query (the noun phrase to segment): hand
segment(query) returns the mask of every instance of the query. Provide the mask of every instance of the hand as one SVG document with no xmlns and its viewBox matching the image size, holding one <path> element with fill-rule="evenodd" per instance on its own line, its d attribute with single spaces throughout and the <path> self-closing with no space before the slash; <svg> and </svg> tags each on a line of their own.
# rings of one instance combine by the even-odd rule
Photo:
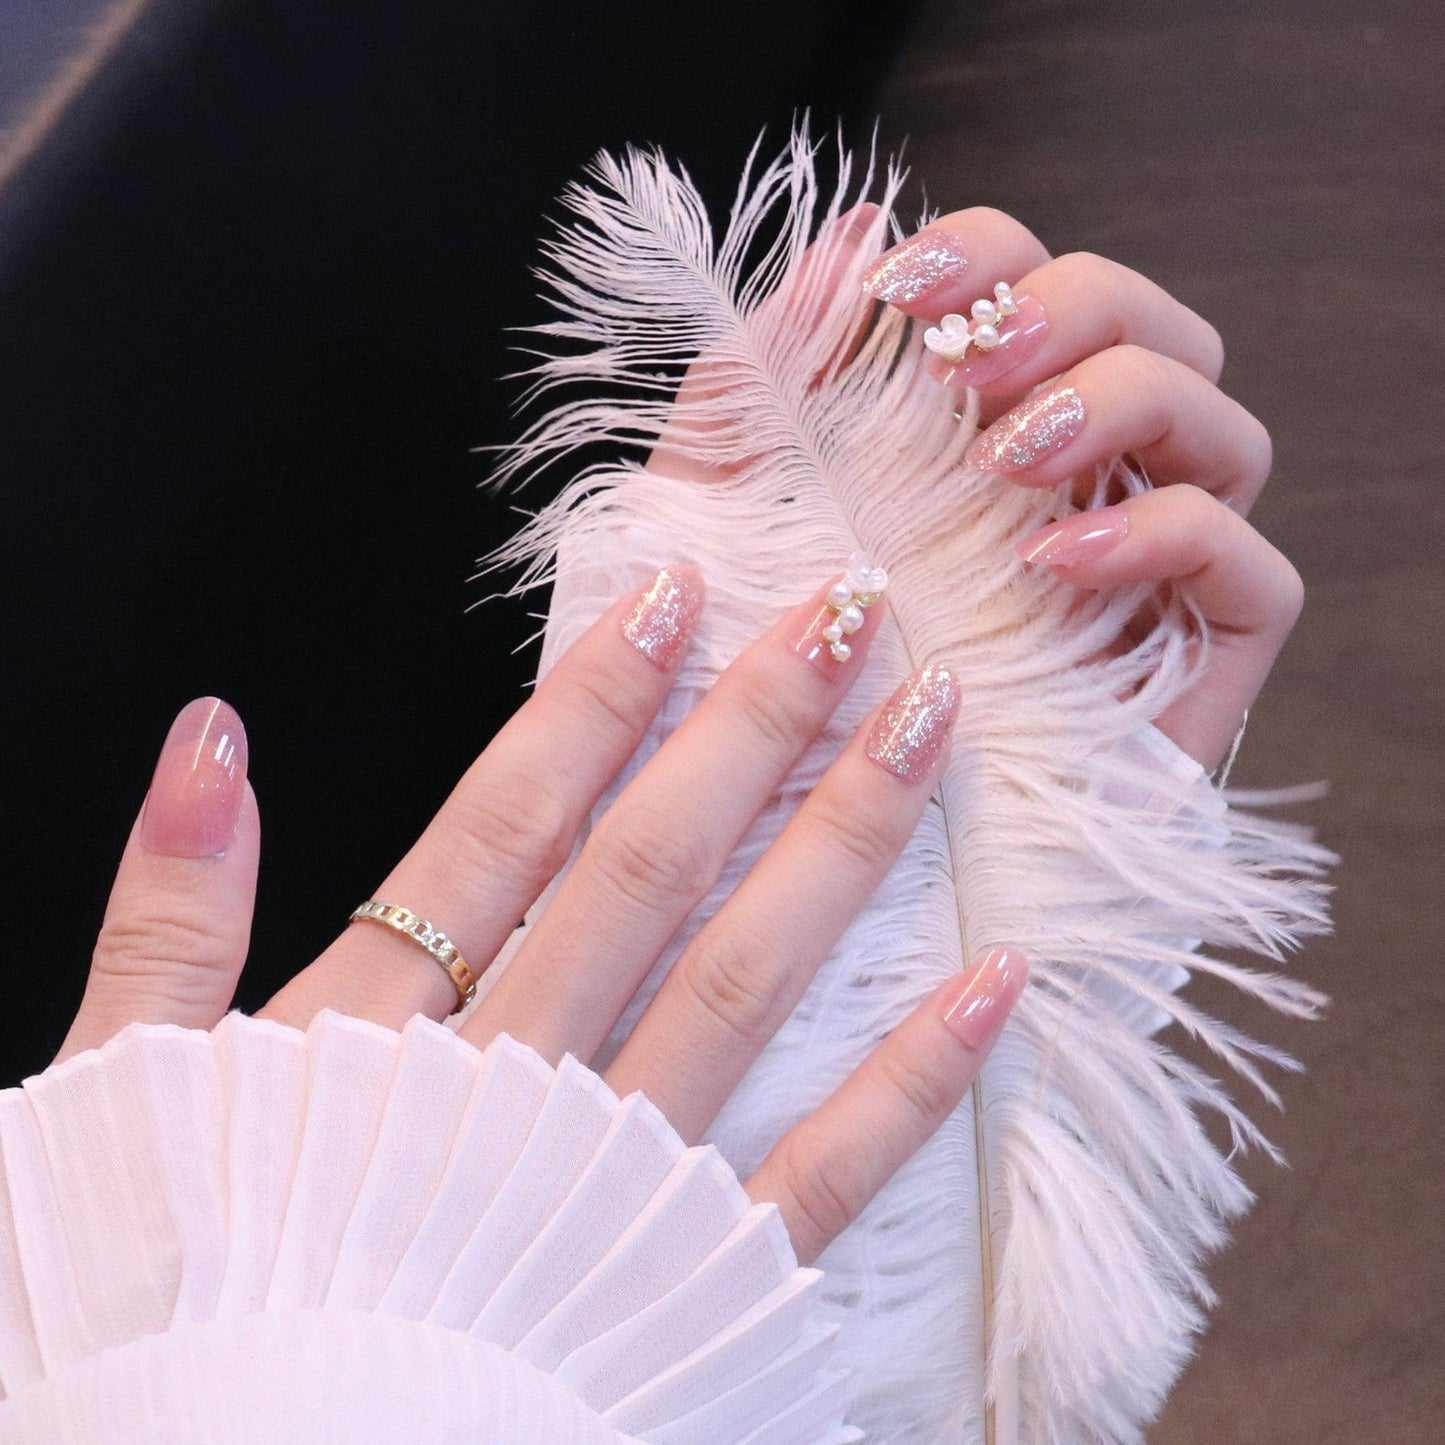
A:
<svg viewBox="0 0 1445 1445">
<path fill-rule="evenodd" d="M 837 615 L 824 587 L 742 654 L 611 805 L 504 973 L 460 1029 L 478 1046 L 504 1030 L 555 1062 L 566 1052 L 590 1060 L 671 938 L 708 890 L 745 830 L 822 728 L 863 665 L 883 607 L 866 609 L 846 661 L 835 661 L 820 630 Z M 643 1089 L 689 1141 L 699 1138 L 909 838 L 939 778 L 959 693 L 951 676 L 935 668 L 910 679 L 862 728 L 734 894 L 690 942 L 605 1076 L 620 1094 Z M 634 751 L 672 683 L 702 606 L 701 578 L 680 566 L 616 605 L 570 649 L 470 769 L 423 834 L 375 892 L 441 926 L 480 972 L 567 859 L 595 801 Z M 177 717 L 119 868 L 83 1001 L 60 1057 L 97 1045 L 134 1019 L 210 1028 L 228 1008 L 244 958 L 254 895 L 259 827 L 240 718 L 218 699 L 200 699 Z M 865 1061 L 832 1099 L 783 1138 L 747 1186 L 755 1200 L 776 1200 L 803 1260 L 813 1259 L 949 1114 L 971 1082 L 1023 985 L 1027 966 L 1014 950 L 998 948 L 937 990 Z M 324 1006 L 399 1028 L 417 1011 L 440 1019 L 458 1003 L 453 981 L 418 945 L 375 923 L 356 923 L 278 993 L 261 1013 L 301 1028 Z"/>
<path fill-rule="evenodd" d="M 1211 771 L 1222 760 L 1299 614 L 1304 592 L 1297 571 L 1245 519 L 1271 471 L 1271 442 L 1264 426 L 1217 387 L 1224 357 L 1217 330 L 1143 276 L 1100 256 L 1079 252 L 1054 259 L 1021 223 L 993 209 L 977 208 L 946 215 L 878 259 L 864 279 L 870 293 L 931 324 L 950 313 L 968 317 L 975 302 L 993 299 L 996 282 L 1010 283 L 1018 312 L 998 322 L 999 343 L 988 351 L 971 345 L 958 362 L 932 355 L 928 368 L 944 385 L 978 390 L 990 426 L 971 444 L 969 462 L 1019 485 L 1047 489 L 1125 453 L 1135 458 L 1159 487 L 1114 505 L 1078 512 L 1018 540 L 1019 555 L 1082 588 L 1096 589 L 1146 581 L 1179 580 L 1210 626 L 1211 652 L 1191 688 L 1156 720 L 1160 729 Z M 1047 380 L 1049 387 L 1021 401 L 1025 393 Z"/>
</svg>

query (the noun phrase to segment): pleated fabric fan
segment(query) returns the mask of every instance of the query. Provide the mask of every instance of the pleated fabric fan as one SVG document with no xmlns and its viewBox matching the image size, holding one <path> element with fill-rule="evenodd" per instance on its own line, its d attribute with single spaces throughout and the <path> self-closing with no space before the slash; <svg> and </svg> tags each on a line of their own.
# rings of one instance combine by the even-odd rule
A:
<svg viewBox="0 0 1445 1445">
<path fill-rule="evenodd" d="M 799 1269 L 775 1207 L 754 1206 L 714 1148 L 688 1147 L 641 1095 L 619 1101 L 594 1073 L 568 1058 L 556 1069 L 504 1035 L 481 1053 L 443 1026 L 418 1017 L 401 1033 L 325 1012 L 304 1032 L 231 1014 L 212 1032 L 134 1024 L 101 1049 L 76 1056 L 0 1097 L 0 1442 L 479 1442 L 596 1445 L 857 1440 L 839 1421 L 847 1394 L 830 1360 L 837 1328 L 817 1318 L 818 1271 Z"/>
<path fill-rule="evenodd" d="M 861 720 L 914 667 L 945 663 L 964 694 L 947 775 L 911 844 L 720 1117 L 710 1136 L 743 1175 L 936 984 L 993 944 L 1018 943 L 1034 961 L 1033 982 L 966 1104 L 821 1260 L 826 1308 L 842 1329 L 837 1357 L 851 1366 L 849 1418 L 875 1440 L 1050 1445 L 1137 1441 L 1188 1356 L 1211 1296 L 1202 1263 L 1251 1199 L 1233 1161 L 1268 1142 L 1219 1081 L 1157 1037 L 1165 1023 L 1190 1034 L 1266 1098 L 1276 1100 L 1262 1065 L 1292 1066 L 1283 1053 L 1200 1011 L 1181 987 L 1196 972 L 1227 981 L 1264 1006 L 1310 1017 L 1321 996 L 1277 969 L 1297 941 L 1328 926 L 1320 876 L 1330 857 L 1301 830 L 1231 805 L 1152 723 L 1204 659 L 1200 621 L 1178 592 L 1163 598 L 1152 626 L 1121 651 L 1110 646 L 1148 599 L 1147 587 L 1094 598 L 1023 568 L 1008 542 L 1075 505 L 1071 489 L 1041 495 L 971 471 L 962 455 L 976 427 L 921 370 L 921 337 L 905 316 L 873 304 L 858 284 L 863 267 L 894 238 L 898 172 L 854 182 L 848 156 L 833 194 L 820 185 L 812 146 L 798 135 L 775 163 L 752 160 L 719 236 L 689 178 L 656 153 L 603 156 L 564 200 L 573 217 L 549 245 L 543 279 L 560 317 L 537 329 L 534 393 L 554 403 L 502 460 L 498 481 L 515 482 L 583 447 L 637 458 L 591 465 L 492 563 L 524 566 L 519 589 L 554 581 L 543 668 L 619 595 L 665 564 L 688 559 L 703 569 L 709 604 L 676 689 L 621 787 L 743 647 L 862 548 L 889 571 L 888 616 L 851 695 L 748 837 L 617 1030 L 615 1048 L 690 935 L 736 885 Z M 1262 955 L 1258 970 L 1196 950 L 1200 943 Z M 1140 488 L 1148 484 L 1122 467 L 1083 485 Z M 1207 1115 L 1223 1125 L 1225 1150 L 1204 1127 Z M 872 188 L 882 208 L 856 209 Z"/>
</svg>

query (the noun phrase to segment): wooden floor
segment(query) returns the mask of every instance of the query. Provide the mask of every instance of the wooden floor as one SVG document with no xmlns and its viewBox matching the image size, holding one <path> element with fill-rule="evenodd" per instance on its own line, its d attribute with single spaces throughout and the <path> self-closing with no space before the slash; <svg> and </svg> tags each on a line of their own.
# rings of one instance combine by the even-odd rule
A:
<svg viewBox="0 0 1445 1445">
<path fill-rule="evenodd" d="M 1212 1272 L 1222 1297 L 1212 1328 L 1150 1440 L 1155 1444 L 1437 1445 L 1445 1434 L 1445 932 L 1441 920 L 1445 799 L 1441 701 L 1445 670 L 1445 475 L 1442 459 L 1445 323 L 1440 258 L 1445 177 L 1445 9 L 1402 0 L 1370 7 L 1291 0 L 1240 5 L 1210 1 L 930 0 L 880 100 L 885 143 L 906 142 L 915 175 L 936 207 L 994 204 L 1024 219 L 1053 251 L 1102 251 L 1150 275 L 1220 326 L 1230 352 L 1223 385 L 1273 429 L 1277 472 L 1253 519 L 1300 567 L 1310 591 L 1306 613 L 1253 717 L 1235 780 L 1247 786 L 1328 778 L 1332 795 L 1305 811 L 1341 855 L 1336 938 L 1309 946 L 1298 968 L 1336 1000 L 1326 1023 L 1272 1028 L 1309 1068 L 1284 1086 L 1288 1112 L 1272 1126 L 1293 1167 L 1248 1169 L 1261 1201 Z"/>
</svg>

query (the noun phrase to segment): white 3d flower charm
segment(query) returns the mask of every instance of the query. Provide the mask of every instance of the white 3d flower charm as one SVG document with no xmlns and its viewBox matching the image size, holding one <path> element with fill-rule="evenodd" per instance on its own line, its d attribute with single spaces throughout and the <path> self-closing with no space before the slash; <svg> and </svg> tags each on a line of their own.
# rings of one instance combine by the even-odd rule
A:
<svg viewBox="0 0 1445 1445">
<path fill-rule="evenodd" d="M 970 319 L 951 312 L 942 318 L 938 327 L 929 328 L 924 334 L 924 346 L 950 362 L 963 362 L 970 345 L 981 351 L 990 351 L 1001 343 L 998 322 L 1017 313 L 1017 306 L 1009 284 L 1000 281 L 994 288 L 994 300 L 980 299 L 972 303 Z"/>
<path fill-rule="evenodd" d="M 835 619 L 822 629 L 822 635 L 834 660 L 841 663 L 851 657 L 852 647 L 844 638 L 858 630 L 864 622 L 864 610 L 876 602 L 887 587 L 887 573 L 883 568 L 875 566 L 865 553 L 855 552 L 850 557 L 843 577 L 829 589 L 826 605 L 836 613 Z"/>
</svg>

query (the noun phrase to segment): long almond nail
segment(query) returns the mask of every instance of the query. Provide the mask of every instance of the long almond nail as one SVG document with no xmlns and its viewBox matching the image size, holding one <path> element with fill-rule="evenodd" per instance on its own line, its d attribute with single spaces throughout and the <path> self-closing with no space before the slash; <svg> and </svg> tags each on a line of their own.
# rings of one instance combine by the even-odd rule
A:
<svg viewBox="0 0 1445 1445">
<path fill-rule="evenodd" d="M 858 637 L 865 625 L 867 611 L 879 601 L 887 587 L 887 574 L 863 552 L 851 555 L 844 573 L 832 583 L 821 596 L 794 648 L 796 652 L 824 675 L 832 676 L 852 658 L 859 644 Z"/>
<path fill-rule="evenodd" d="M 1063 386 L 1049 390 L 1020 404 L 994 422 L 967 448 L 966 461 L 979 472 L 1009 473 L 1035 465 L 1051 453 L 1062 450 L 1081 430 L 1087 420 L 1083 401 L 1075 387 Z"/>
<path fill-rule="evenodd" d="M 695 630 L 704 600 L 704 586 L 698 569 L 684 564 L 663 568 L 622 622 L 622 634 L 644 657 L 661 671 L 670 671 L 680 662 Z"/>
<path fill-rule="evenodd" d="M 1015 551 L 1026 562 L 1054 567 L 1066 567 L 1097 558 L 1112 550 L 1128 535 L 1129 514 L 1117 506 L 1077 513 L 1059 522 L 1050 524 L 1022 538 L 1014 544 Z"/>
<path fill-rule="evenodd" d="M 984 1050 L 992 1044 L 1024 989 L 1028 975 L 1028 965 L 1022 954 L 1013 948 L 999 947 L 987 952 L 960 982 L 955 996 L 944 1005 L 944 1023 L 964 1047 L 974 1051 Z"/>
<path fill-rule="evenodd" d="M 152 852 L 169 856 L 197 858 L 223 854 L 234 836 L 243 797 L 248 755 L 245 731 L 235 710 L 218 698 L 206 697 L 191 702 L 178 714 L 167 735 L 145 802 L 139 841 Z"/>
<path fill-rule="evenodd" d="M 970 346 L 961 362 L 931 351 L 926 362 L 926 371 L 936 379 L 958 387 L 984 387 L 992 384 L 1016 369 L 1038 351 L 1049 333 L 1049 320 L 1041 302 L 1030 294 L 1017 297 L 1014 315 L 996 324 L 997 341 L 988 350 Z"/>
<path fill-rule="evenodd" d="M 957 682 L 945 668 L 930 666 L 906 679 L 887 702 L 870 731 L 866 747 L 867 757 L 895 776 L 909 783 L 923 781 L 930 773 L 948 739 L 959 708 L 960 694 Z"/>
<path fill-rule="evenodd" d="M 947 231 L 926 228 L 913 237 L 884 253 L 865 270 L 862 280 L 863 290 L 885 303 L 895 304 L 915 302 L 928 296 L 950 278 L 966 270 L 968 259 L 961 242 Z"/>
</svg>

